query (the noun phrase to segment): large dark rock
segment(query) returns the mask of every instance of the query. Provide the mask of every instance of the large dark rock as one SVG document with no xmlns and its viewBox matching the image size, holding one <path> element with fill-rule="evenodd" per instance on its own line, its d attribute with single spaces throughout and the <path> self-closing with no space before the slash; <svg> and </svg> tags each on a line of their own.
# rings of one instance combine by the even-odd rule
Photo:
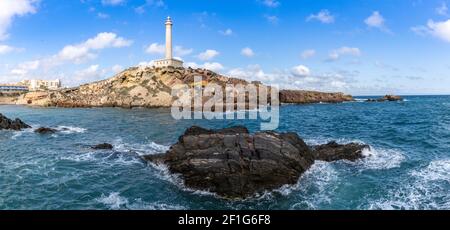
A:
<svg viewBox="0 0 450 230">
<path fill-rule="evenodd" d="M 353 143 L 342 145 L 339 144 L 334 141 L 330 142 L 330 143 L 313 147 L 313 154 L 316 160 L 318 160 L 330 162 L 340 160 L 344 160 L 355 161 L 364 157 L 362 153 L 364 149 L 371 149 L 368 145 L 359 144 L 357 143 Z"/>
<path fill-rule="evenodd" d="M 402 97 L 394 95 L 387 95 L 385 96 L 380 98 L 374 99 L 369 99 L 366 101 L 371 102 L 381 102 L 392 101 L 390 102 L 395 101 L 403 101 L 404 99 Z"/>
<path fill-rule="evenodd" d="M 41 127 L 33 131 L 36 133 L 41 134 L 53 134 L 57 132 L 57 130 L 55 129 L 50 128 L 46 127 Z"/>
<path fill-rule="evenodd" d="M 6 117 L 2 114 L 0 112 L 0 130 L 15 130 L 17 131 L 28 128 L 30 128 L 32 127 L 28 125 L 19 119 L 12 120 Z"/>
<path fill-rule="evenodd" d="M 144 158 L 154 163 L 167 165 L 171 173 L 180 174 L 186 186 L 190 188 L 210 191 L 227 198 L 244 198 L 262 192 L 279 188 L 284 185 L 297 183 L 299 178 L 314 162 L 317 148 L 314 153 L 296 133 L 259 132 L 251 135 L 245 127 L 235 127 L 219 130 L 209 130 L 198 127 L 191 127 L 180 137 L 178 142 L 165 154 L 144 156 Z M 343 155 L 333 148 L 334 153 L 340 153 L 334 159 L 348 159 L 347 149 Z"/>
<path fill-rule="evenodd" d="M 104 144 L 99 144 L 91 147 L 92 149 L 97 150 L 110 150 L 114 148 L 113 145 L 112 145 L 108 143 L 102 143 Z"/>
</svg>

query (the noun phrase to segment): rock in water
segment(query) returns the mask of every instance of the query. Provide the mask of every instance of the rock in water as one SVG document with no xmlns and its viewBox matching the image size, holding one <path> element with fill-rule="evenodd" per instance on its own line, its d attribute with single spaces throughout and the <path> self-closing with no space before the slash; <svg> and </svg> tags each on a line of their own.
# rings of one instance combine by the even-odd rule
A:
<svg viewBox="0 0 450 230">
<path fill-rule="evenodd" d="M 52 134 L 57 132 L 57 130 L 55 129 L 45 127 L 41 127 L 39 128 L 34 131 L 35 133 L 44 134 Z"/>
<path fill-rule="evenodd" d="M 145 159 L 157 164 L 166 164 L 171 173 L 180 174 L 188 188 L 211 191 L 224 198 L 244 198 L 262 192 L 279 188 L 284 185 L 297 183 L 300 176 L 311 167 L 315 160 L 315 153 L 306 144 L 296 133 L 259 132 L 251 135 L 245 127 L 235 127 L 219 130 L 209 130 L 194 126 L 188 129 L 170 149 L 166 154 L 145 156 Z M 347 151 L 346 154 L 339 154 L 333 159 L 347 159 Z M 330 151 L 330 155 L 341 152 L 335 149 L 329 150 L 324 148 L 323 152 Z"/>
<path fill-rule="evenodd" d="M 2 114 L 0 112 L 0 130 L 4 130 L 2 129 L 9 130 L 15 130 L 17 131 L 23 129 L 30 128 L 32 127 L 28 125 L 19 119 L 12 120 L 6 117 Z"/>
<path fill-rule="evenodd" d="M 93 146 L 92 145 L 92 149 L 99 150 L 109 150 L 113 149 L 113 145 L 112 145 L 108 143 L 102 143 L 104 144 L 100 144 Z"/>
<path fill-rule="evenodd" d="M 366 101 L 371 102 L 378 102 L 395 101 L 403 101 L 404 99 L 402 97 L 394 95 L 386 95 L 386 96 L 376 99 L 369 99 Z"/>
<path fill-rule="evenodd" d="M 316 160 L 318 160 L 330 162 L 340 160 L 344 160 L 355 161 L 364 157 L 362 153 L 364 149 L 370 149 L 369 145 L 365 145 L 353 143 L 342 145 L 339 144 L 334 141 L 330 142 L 330 143 L 313 147 L 313 154 Z"/>
</svg>

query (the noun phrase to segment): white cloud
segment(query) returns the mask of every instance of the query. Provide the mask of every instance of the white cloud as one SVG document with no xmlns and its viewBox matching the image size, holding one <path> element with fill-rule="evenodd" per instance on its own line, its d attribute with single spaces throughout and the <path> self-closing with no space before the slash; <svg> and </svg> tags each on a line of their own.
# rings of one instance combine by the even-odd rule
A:
<svg viewBox="0 0 450 230">
<path fill-rule="evenodd" d="M 319 13 L 310 15 L 307 19 L 307 21 L 316 20 L 321 22 L 325 24 L 329 24 L 334 23 L 335 19 L 333 15 L 327 10 L 321 10 Z"/>
<path fill-rule="evenodd" d="M 310 75 L 310 71 L 309 68 L 303 65 L 300 65 L 293 67 L 291 70 L 292 75 L 298 77 L 305 77 Z"/>
<path fill-rule="evenodd" d="M 37 70 L 41 65 L 41 61 L 37 60 L 36 61 L 32 61 L 26 62 L 20 64 L 15 68 L 11 70 L 11 74 L 14 75 L 25 76 L 30 71 Z"/>
<path fill-rule="evenodd" d="M 277 16 L 273 15 L 264 15 L 264 17 L 269 23 L 274 24 L 278 24 L 279 20 L 279 18 Z"/>
<path fill-rule="evenodd" d="M 174 54 L 177 56 L 181 56 L 180 57 L 188 55 L 192 53 L 193 51 L 193 49 L 191 48 L 184 48 L 181 46 L 175 46 L 174 50 Z"/>
<path fill-rule="evenodd" d="M 262 0 L 262 2 L 261 3 L 266 6 L 268 7 L 275 8 L 279 6 L 280 4 L 280 2 L 276 0 Z"/>
<path fill-rule="evenodd" d="M 7 31 L 10 27 L 14 18 L 17 17 L 23 16 L 28 14 L 32 14 L 36 13 L 36 6 L 39 0 L 1 0 L 0 3 L 0 41 L 7 39 L 9 35 L 8 35 Z"/>
<path fill-rule="evenodd" d="M 103 69 L 100 69 L 100 67 L 97 63 L 96 65 L 90 65 L 88 68 L 77 71 L 76 71 L 74 75 L 74 79 L 70 79 L 78 82 L 90 82 L 92 81 L 101 79 L 106 73 L 107 71 Z"/>
<path fill-rule="evenodd" d="M 233 35 L 233 31 L 232 30 L 228 28 L 229 29 L 227 29 L 223 31 L 219 31 L 219 33 L 225 36 L 229 36 Z"/>
<path fill-rule="evenodd" d="M 144 4 L 139 6 L 135 8 L 135 12 L 139 14 L 144 14 L 146 12 L 146 8 L 155 7 L 164 7 L 166 6 L 164 1 L 162 0 L 146 0 Z"/>
<path fill-rule="evenodd" d="M 390 31 L 385 24 L 386 20 L 384 18 L 378 11 L 374 11 L 369 17 L 364 20 L 366 21 L 364 21 L 367 26 L 370 27 L 376 28 L 384 32 L 391 33 Z"/>
<path fill-rule="evenodd" d="M 437 8 L 436 9 L 436 13 L 443 16 L 447 16 L 448 14 L 448 8 L 446 2 L 443 2 L 442 5 Z"/>
<path fill-rule="evenodd" d="M 97 12 L 97 17 L 101 19 L 107 19 L 111 17 L 107 14 L 100 12 L 98 14 Z"/>
<path fill-rule="evenodd" d="M 304 50 L 301 55 L 301 56 L 303 59 L 307 59 L 312 57 L 315 56 L 316 52 L 314 49 L 307 49 L 309 50 Z"/>
<path fill-rule="evenodd" d="M 165 51 L 165 46 L 161 44 L 157 43 L 153 43 L 146 48 L 146 52 L 150 54 L 157 54 L 164 55 Z"/>
<path fill-rule="evenodd" d="M 123 71 L 124 69 L 124 67 L 120 65 L 114 65 L 111 69 L 113 72 L 114 73 L 116 74 Z"/>
<path fill-rule="evenodd" d="M 209 50 L 211 49 L 207 50 L 206 51 L 201 53 L 197 56 L 198 58 L 199 59 L 203 61 L 207 61 L 212 59 L 219 55 L 220 54 L 219 52 L 215 50 Z"/>
<path fill-rule="evenodd" d="M 253 57 L 255 54 L 253 50 L 251 48 L 247 47 L 245 49 L 244 47 L 241 51 L 241 55 L 245 56 L 246 57 Z"/>
<path fill-rule="evenodd" d="M 114 6 L 122 5 L 126 3 L 126 0 L 103 0 L 101 1 L 103 5 Z"/>
<path fill-rule="evenodd" d="M 442 40 L 448 42 L 450 42 L 450 19 L 446 21 L 436 22 L 432 21 L 434 20 L 429 20 L 427 24 L 427 26 L 420 26 L 411 28 L 414 32 L 420 35 L 425 35 L 429 34 Z"/>
<path fill-rule="evenodd" d="M 0 43 L 0 55 L 6 54 L 19 50 L 18 48 L 17 50 L 17 48 L 6 45 L 1 45 Z"/>
<path fill-rule="evenodd" d="M 353 56 L 361 56 L 361 52 L 359 48 L 349 47 L 341 47 L 341 48 L 331 51 L 328 58 L 329 61 L 333 61 L 337 60 L 342 56 L 346 55 Z"/>
<path fill-rule="evenodd" d="M 223 65 L 217 62 L 212 62 L 214 63 L 207 62 L 203 64 L 198 64 L 194 62 L 189 62 L 184 64 L 185 66 L 190 67 L 195 69 L 199 68 L 206 69 L 216 72 L 219 72 L 223 70 L 224 69 Z"/>
</svg>

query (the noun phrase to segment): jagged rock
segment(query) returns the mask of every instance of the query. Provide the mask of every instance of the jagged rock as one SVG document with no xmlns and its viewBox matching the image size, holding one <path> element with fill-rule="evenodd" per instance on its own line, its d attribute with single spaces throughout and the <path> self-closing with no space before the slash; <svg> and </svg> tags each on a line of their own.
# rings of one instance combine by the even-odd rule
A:
<svg viewBox="0 0 450 230">
<path fill-rule="evenodd" d="M 341 147 L 334 146 L 328 149 L 317 147 L 314 151 L 295 133 L 259 132 L 251 135 L 245 127 L 235 127 L 219 130 L 209 130 L 194 126 L 188 129 L 179 139 L 178 143 L 172 146 L 168 152 L 164 154 L 144 156 L 144 159 L 157 164 L 164 164 L 168 166 L 170 172 L 181 175 L 186 186 L 190 188 L 210 191 L 226 198 L 244 198 L 262 192 L 279 188 L 284 185 L 295 184 L 303 173 L 311 167 L 315 160 L 317 155 L 330 155 L 337 154 L 332 160 L 349 159 L 352 150 L 349 146 Z M 354 154 L 355 160 L 358 155 Z"/>
<path fill-rule="evenodd" d="M 403 101 L 404 99 L 402 97 L 394 95 L 387 95 L 381 98 L 375 99 L 369 99 L 366 101 L 371 102 L 378 102 L 395 101 Z"/>
<path fill-rule="evenodd" d="M 346 95 L 342 93 L 327 93 L 311 91 L 295 90 L 280 90 L 280 102 L 283 103 L 304 104 L 315 103 L 340 103 L 348 101 L 353 101 L 353 97 L 349 95 Z"/>
<path fill-rule="evenodd" d="M 28 128 L 30 128 L 32 127 L 28 125 L 19 119 L 17 118 L 14 120 L 12 120 L 6 117 L 2 114 L 0 112 L 0 130 L 15 130 L 17 131 Z"/>
<path fill-rule="evenodd" d="M 345 144 L 343 145 L 339 144 L 334 141 L 330 142 L 330 143 L 313 147 L 313 154 L 315 159 L 318 160 L 330 162 L 340 160 L 344 160 L 355 161 L 364 157 L 362 153 L 364 149 L 370 149 L 370 146 L 356 143 Z"/>
<path fill-rule="evenodd" d="M 99 150 L 110 150 L 114 148 L 113 145 L 112 145 L 108 143 L 102 143 L 104 144 L 99 144 L 91 147 L 92 149 Z"/>
<path fill-rule="evenodd" d="M 52 134 L 57 132 L 57 130 L 55 129 L 50 128 L 46 127 L 41 127 L 39 128 L 34 131 L 35 133 L 44 134 Z"/>
</svg>

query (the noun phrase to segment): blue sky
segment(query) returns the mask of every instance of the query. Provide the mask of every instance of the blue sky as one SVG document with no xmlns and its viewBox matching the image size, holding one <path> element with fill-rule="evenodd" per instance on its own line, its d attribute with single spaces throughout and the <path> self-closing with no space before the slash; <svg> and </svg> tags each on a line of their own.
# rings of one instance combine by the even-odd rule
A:
<svg viewBox="0 0 450 230">
<path fill-rule="evenodd" d="M 164 44 L 164 20 L 169 15 L 173 18 L 175 55 L 184 60 L 186 65 L 209 68 L 223 74 L 278 85 L 283 88 L 289 88 L 344 92 L 359 95 L 386 94 L 450 94 L 450 0 L 241 0 L 64 0 L 0 0 L 0 76 L 0 82 L 11 82 L 33 78 L 51 79 L 60 78 L 65 85 L 71 86 L 111 77 L 118 71 L 132 66 L 150 64 L 152 60 L 161 58 Z"/>
</svg>

